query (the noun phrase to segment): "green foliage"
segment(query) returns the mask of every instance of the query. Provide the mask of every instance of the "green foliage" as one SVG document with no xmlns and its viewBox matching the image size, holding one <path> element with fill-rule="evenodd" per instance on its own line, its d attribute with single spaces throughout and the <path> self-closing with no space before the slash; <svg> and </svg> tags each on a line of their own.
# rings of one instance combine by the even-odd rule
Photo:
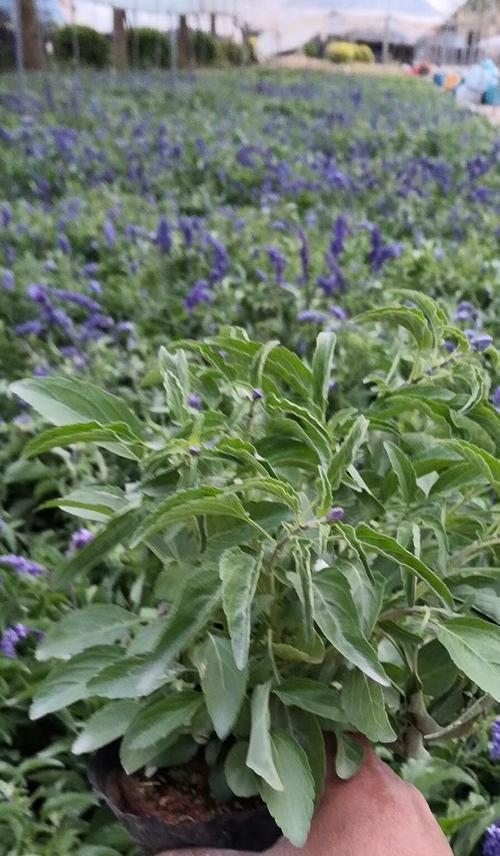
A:
<svg viewBox="0 0 500 856">
<path fill-rule="evenodd" d="M 286 762 L 311 790 L 300 754 L 277 745 L 283 732 L 305 752 L 317 802 L 325 780 L 325 730 L 337 736 L 336 769 L 343 778 L 355 774 L 361 760 L 354 729 L 377 741 L 383 757 L 422 788 L 459 856 L 479 856 L 486 827 L 500 817 L 498 768 L 488 755 L 488 734 L 498 689 L 497 632 L 500 616 L 498 503 L 500 362 L 487 334 L 498 342 L 500 310 L 497 221 L 498 154 L 494 128 L 427 87 L 406 79 L 315 75 L 263 70 L 179 75 L 176 98 L 158 75 L 44 75 L 27 81 L 28 120 L 19 116 L 14 80 L 6 76 L 0 107 L 0 361 L 4 370 L 0 385 L 0 560 L 13 554 L 40 564 L 48 572 L 32 577 L 0 562 L 0 743 L 0 853 L 15 856 L 114 856 L 132 853 L 126 836 L 88 793 L 82 754 L 123 737 L 144 710 L 150 739 L 130 741 L 128 762 L 133 766 L 157 752 L 153 705 L 193 691 L 202 699 L 185 734 L 173 729 L 160 757 L 183 763 L 197 751 L 217 755 L 213 789 L 256 796 Z M 296 807 L 294 790 L 267 792 L 274 811 L 297 842 L 304 831 L 311 802 Z M 8 633 L 19 623 L 30 631 L 11 654 Z M 254 695 L 256 739 L 250 758 L 265 776 L 248 767 Z M 231 686 L 231 705 L 220 705 L 221 684 Z"/>
<path fill-rule="evenodd" d="M 149 27 L 127 28 L 127 50 L 129 65 L 134 68 L 137 64 L 141 69 L 147 69 L 152 67 L 169 68 L 171 60 L 171 52 L 170 39 L 169 35 L 153 28 Z"/>
<path fill-rule="evenodd" d="M 364 63 L 373 63 L 375 59 L 373 52 L 368 45 L 338 41 L 333 41 L 328 43 L 325 49 L 325 57 L 332 62 L 337 64 L 357 62 Z"/>
<path fill-rule="evenodd" d="M 101 69 L 106 68 L 111 62 L 111 43 L 108 37 L 90 27 L 81 25 L 71 26 L 67 25 L 56 29 L 51 33 L 55 59 L 60 62 L 66 63 L 75 61 L 75 40 L 78 46 L 78 62 L 91 67 Z"/>
<path fill-rule="evenodd" d="M 359 767 L 359 749 L 346 732 L 358 730 L 374 741 L 391 743 L 417 724 L 422 745 L 442 727 L 444 739 L 486 694 L 500 701 L 499 625 L 474 616 L 474 597 L 453 598 L 453 579 L 459 572 L 473 586 L 476 561 L 488 562 L 487 546 L 468 523 L 473 508 L 481 509 L 482 525 L 494 540 L 500 530 L 490 493 L 497 469 L 483 446 L 464 441 L 458 415 L 478 407 L 465 379 L 472 374 L 482 383 L 481 358 L 466 352 L 456 365 L 444 362 L 436 346 L 448 321 L 430 299 L 421 308 L 391 306 L 358 318 L 359 324 L 397 323 L 406 330 L 405 359 L 414 369 L 395 368 L 388 387 L 372 386 L 372 399 L 361 415 L 353 408 L 343 423 L 329 401 L 329 381 L 333 372 L 335 337 L 320 333 L 310 364 L 282 346 L 270 348 L 250 340 L 242 329 L 228 328 L 202 342 L 184 340 L 161 354 L 166 383 L 165 420 L 139 419 L 121 400 L 89 387 L 80 400 L 81 382 L 51 378 L 15 383 L 14 390 L 51 422 L 85 417 L 105 429 L 119 416 L 133 428 L 136 446 L 134 520 L 120 544 L 131 545 L 136 568 L 172 566 L 170 605 L 165 619 L 152 607 L 135 613 L 116 605 L 94 604 L 73 610 L 50 627 L 37 652 L 40 660 L 65 657 L 36 691 L 32 712 L 34 718 L 89 697 L 128 702 L 112 729 L 105 708 L 87 724 L 76 744 L 78 751 L 123 734 L 121 757 L 126 770 L 134 772 L 187 734 L 198 742 L 236 738 L 249 744 L 245 757 L 240 746 L 228 763 L 228 781 L 239 792 L 257 788 L 286 835 L 299 847 L 306 839 L 314 803 L 324 784 L 317 776 L 315 744 L 302 745 L 284 711 L 297 709 L 319 730 L 327 722 L 338 738 L 337 771 L 347 778 Z M 425 682 L 420 655 L 428 645 L 440 645 L 456 665 L 457 708 L 438 715 L 445 678 Z M 473 461 L 484 477 L 475 484 L 456 482 L 449 496 L 433 495 L 431 487 L 460 461 Z M 180 398 L 169 393 L 174 364 L 181 394 L 196 389 L 207 410 L 179 410 Z M 310 452 L 284 464 L 271 451 L 278 438 L 282 453 L 289 443 Z M 314 512 L 322 506 L 323 482 L 314 478 L 323 467 L 336 509 Z M 446 400 L 449 416 L 445 437 L 432 409 L 435 400 Z M 267 524 L 255 513 L 260 504 L 287 514 Z M 96 542 L 120 520 L 124 511 L 110 509 Z M 203 709 L 211 725 L 200 734 L 195 715 Z M 238 717 L 244 705 L 251 706 L 247 727 Z M 251 394 L 257 365 L 260 396 Z M 121 455 L 119 436 L 107 453 Z M 110 694 L 105 676 L 112 673 L 116 689 Z M 438 538 L 434 520 L 439 519 L 446 538 Z M 189 556 L 188 569 L 179 563 L 179 555 Z M 441 668 L 448 674 L 447 657 L 440 658 Z M 428 461 L 424 480 L 418 463 Z M 129 664 L 133 664 L 134 683 L 129 685 Z M 476 440 L 489 445 L 492 434 Z M 368 352 L 378 346 L 367 339 Z M 390 405 L 403 399 L 405 408 Z M 403 535 L 409 528 L 413 544 Z"/>
<path fill-rule="evenodd" d="M 309 40 L 304 46 L 304 51 L 305 55 L 311 58 L 320 58 L 323 54 L 323 47 L 321 41 L 319 37 L 316 37 Z"/>
</svg>

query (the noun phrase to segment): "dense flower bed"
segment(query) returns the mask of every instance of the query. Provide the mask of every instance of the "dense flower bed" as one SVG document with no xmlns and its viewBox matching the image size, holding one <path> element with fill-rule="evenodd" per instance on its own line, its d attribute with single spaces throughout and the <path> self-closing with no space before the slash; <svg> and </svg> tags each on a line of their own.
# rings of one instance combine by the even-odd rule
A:
<svg viewBox="0 0 500 856">
<path fill-rule="evenodd" d="M 0 853 L 97 856 L 132 853 L 126 840 L 96 804 L 85 783 L 82 765 L 68 752 L 81 722 L 90 712 L 85 700 L 34 727 L 26 710 L 48 667 L 34 658 L 34 647 L 49 623 L 74 602 L 111 601 L 140 609 L 150 583 L 123 553 L 107 558 L 107 573 L 62 592 L 52 582 L 54 571 L 91 542 L 103 519 L 95 509 L 77 519 L 52 501 L 84 483 L 123 484 L 134 476 L 131 461 L 113 459 L 97 448 L 79 453 L 61 449 L 33 460 L 22 457 L 27 442 L 40 432 L 43 421 L 9 390 L 10 383 L 24 377 L 78 377 L 120 394 L 136 412 L 161 417 L 165 406 L 158 388 L 157 349 L 176 338 L 211 336 L 228 324 L 244 327 L 257 342 L 277 339 L 308 359 L 319 330 L 335 330 L 339 344 L 329 399 L 337 410 L 366 407 L 372 399 L 371 384 L 388 384 L 406 350 L 400 328 L 359 327 L 356 315 L 397 301 L 415 305 L 400 289 L 411 289 L 436 299 L 450 319 L 449 333 L 437 345 L 443 361 L 432 370 L 448 369 L 459 347 L 475 352 L 489 382 L 470 368 L 470 397 L 488 397 L 492 406 L 483 422 L 461 419 L 463 438 L 498 453 L 499 429 L 493 426 L 495 408 L 500 409 L 500 377 L 496 346 L 500 335 L 500 144 L 492 128 L 420 82 L 251 72 L 236 76 L 221 74 L 181 80 L 174 96 L 165 77 L 141 75 L 122 83 L 110 76 L 35 80 L 23 106 L 8 82 L 0 89 L 0 393 L 2 486 L 0 490 L 0 571 L 3 597 L 0 606 L 0 696 L 6 705 L 0 719 L 1 755 Z M 432 760 L 405 762 L 402 774 L 422 787 L 452 837 L 458 856 L 478 854 L 483 833 L 500 815 L 497 731 L 488 757 L 489 719 L 462 743 L 435 750 Z M 498 532 L 490 530 L 491 566 L 498 565 Z M 488 855 L 500 852 L 496 827 L 487 838 Z M 194 412 L 205 407 L 199 395 L 192 393 L 186 405 Z M 385 356 L 394 349 L 394 369 L 385 367 Z M 490 596 L 498 601 L 498 581 L 492 578 Z M 478 506 L 478 519 L 490 511 Z"/>
</svg>

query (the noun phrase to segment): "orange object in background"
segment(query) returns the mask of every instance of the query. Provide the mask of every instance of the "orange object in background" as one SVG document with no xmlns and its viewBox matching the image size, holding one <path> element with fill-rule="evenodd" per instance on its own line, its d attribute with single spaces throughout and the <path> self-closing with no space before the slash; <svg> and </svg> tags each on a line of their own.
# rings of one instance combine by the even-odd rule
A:
<svg viewBox="0 0 500 856">
<path fill-rule="evenodd" d="M 449 73 L 446 77 L 444 84 L 445 91 L 452 91 L 458 86 L 461 81 L 461 76 L 456 73 Z"/>
</svg>

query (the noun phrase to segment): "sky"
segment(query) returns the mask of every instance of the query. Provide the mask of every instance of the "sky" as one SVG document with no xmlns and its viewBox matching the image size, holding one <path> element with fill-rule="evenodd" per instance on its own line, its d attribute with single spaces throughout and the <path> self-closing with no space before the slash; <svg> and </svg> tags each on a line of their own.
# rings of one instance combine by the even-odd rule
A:
<svg viewBox="0 0 500 856">
<path fill-rule="evenodd" d="M 247 22 L 264 28 L 276 26 L 276 22 L 293 14 L 294 18 L 302 14 L 312 15 L 332 11 L 373 14 L 403 14 L 419 17 L 433 17 L 440 14 L 451 14 L 464 0 L 120 0 L 120 4 L 129 9 L 132 22 L 143 24 L 168 28 L 173 18 L 166 10 L 174 12 L 186 11 L 217 10 L 228 13 L 234 13 Z M 74 0 L 78 22 L 95 26 L 99 29 L 110 29 L 112 19 L 111 0 Z M 46 10 L 69 9 L 73 0 L 37 0 L 41 13 Z M 11 8 L 13 0 L 0 0 L 0 8 Z M 221 30 L 225 28 L 221 20 Z"/>
</svg>

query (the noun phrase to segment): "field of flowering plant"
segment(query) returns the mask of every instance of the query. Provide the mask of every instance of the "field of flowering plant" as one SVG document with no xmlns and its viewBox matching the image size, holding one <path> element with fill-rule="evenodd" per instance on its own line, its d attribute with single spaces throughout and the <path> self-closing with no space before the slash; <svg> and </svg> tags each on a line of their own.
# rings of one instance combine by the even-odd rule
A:
<svg viewBox="0 0 500 856">
<path fill-rule="evenodd" d="M 251 71 L 244 74 L 217 73 L 182 79 L 173 95 L 164 76 L 35 78 L 22 104 L 12 81 L 4 80 L 0 92 L 0 416 L 2 482 L 0 490 L 0 702 L 0 854 L 4 856 L 112 856 L 136 852 L 89 791 L 78 747 L 103 745 L 90 724 L 109 698 L 131 710 L 130 695 L 96 691 L 97 664 L 60 674 L 50 659 L 85 652 L 72 626 L 56 651 L 52 640 L 61 622 L 94 607 L 121 608 L 147 631 L 177 597 L 175 575 L 188 538 L 181 526 L 167 545 L 157 541 L 146 559 L 141 537 L 128 542 L 132 524 L 145 531 L 140 515 L 176 490 L 227 490 L 248 476 L 249 454 L 261 456 L 243 508 L 270 538 L 283 525 L 299 569 L 322 557 L 371 565 L 369 624 L 390 687 L 375 696 L 384 728 L 360 720 L 347 693 L 342 704 L 352 726 L 384 742 L 383 756 L 425 793 L 459 856 L 500 854 L 499 726 L 489 739 L 500 689 L 496 635 L 500 621 L 500 524 L 496 499 L 500 476 L 500 364 L 495 346 L 500 338 L 500 144 L 492 128 L 420 82 Z M 203 550 L 256 549 L 252 542 L 226 531 L 197 505 Z M 319 680 L 318 656 L 290 637 L 287 623 L 273 656 L 298 658 L 300 677 Z M 289 517 L 260 518 L 258 504 L 278 496 L 293 514 L 304 513 L 304 495 L 315 505 L 313 536 L 302 519 L 289 539 Z M 465 629 L 461 644 L 439 622 L 452 594 Z M 332 345 L 327 358 L 313 357 L 320 332 Z M 293 568 L 283 565 L 276 584 L 288 589 Z M 280 460 L 279 434 L 289 437 L 292 452 Z M 107 644 L 99 667 L 114 668 Z M 355 683 L 342 672 L 331 677 L 339 684 Z M 328 635 L 319 618 L 319 648 Z M 372 580 L 384 577 L 384 597 Z M 325 364 L 319 385 L 315 366 Z"/>
</svg>

